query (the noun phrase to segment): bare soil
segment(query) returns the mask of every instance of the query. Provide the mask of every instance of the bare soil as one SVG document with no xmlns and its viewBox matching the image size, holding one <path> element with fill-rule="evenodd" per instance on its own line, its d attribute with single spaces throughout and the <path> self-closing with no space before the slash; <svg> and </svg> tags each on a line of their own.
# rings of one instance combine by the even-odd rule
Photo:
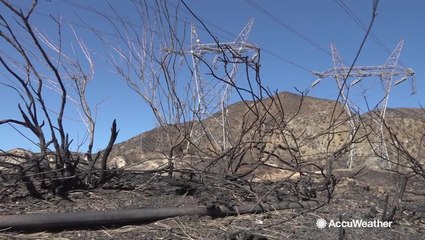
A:
<svg viewBox="0 0 425 240">
<path fill-rule="evenodd" d="M 342 237 L 346 239 L 425 239 L 425 185 L 423 180 L 414 178 L 409 179 L 402 205 L 406 210 L 402 211 L 390 228 L 330 228 L 320 229 L 316 227 L 316 220 L 320 218 L 337 221 L 340 217 L 345 220 L 361 219 L 367 221 L 381 219 L 386 195 L 393 196 L 397 186 L 397 176 L 383 171 L 364 170 L 352 178 L 356 171 L 342 171 L 336 172 L 340 180 L 330 202 L 317 209 L 292 209 L 256 214 L 241 215 L 215 219 L 208 216 L 184 216 L 166 219 L 147 224 L 116 226 L 101 226 L 90 228 L 70 229 L 36 232 L 19 232 L 6 229 L 0 230 L 0 239 L 203 239 L 338 239 Z M 34 199 L 19 189 L 0 189 L 0 215 L 41 212 L 61 212 L 102 211 L 118 209 L 205 206 L 219 204 L 224 206 L 254 203 L 272 189 L 276 188 L 277 182 L 250 183 L 246 181 L 229 179 L 225 180 L 215 176 L 178 176 L 171 179 L 159 174 L 127 172 L 113 180 L 102 188 L 87 191 L 77 190 L 70 193 L 68 200 L 57 196 L 48 196 L 44 199 Z M 268 202 L 279 201 L 277 192 L 273 192 L 263 199 Z M 326 200 L 322 196 L 318 196 L 318 201 Z"/>
</svg>

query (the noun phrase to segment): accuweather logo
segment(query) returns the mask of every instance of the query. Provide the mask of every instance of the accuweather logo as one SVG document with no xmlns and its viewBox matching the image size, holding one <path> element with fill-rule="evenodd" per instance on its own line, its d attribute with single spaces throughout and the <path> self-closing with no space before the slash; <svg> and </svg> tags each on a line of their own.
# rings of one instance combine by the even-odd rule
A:
<svg viewBox="0 0 425 240">
<path fill-rule="evenodd" d="M 320 218 L 316 220 L 316 226 L 320 229 L 327 227 L 332 228 L 330 227 L 335 227 L 340 228 L 338 227 L 351 228 L 387 228 L 391 227 L 392 223 L 392 221 L 385 221 L 377 220 L 365 221 L 361 219 L 353 219 L 350 221 L 338 221 L 330 220 L 329 223 L 324 219 Z"/>
<path fill-rule="evenodd" d="M 327 225 L 327 223 L 325 219 L 321 218 L 319 218 L 318 220 L 317 218 L 316 225 L 319 229 L 322 229 L 326 227 Z"/>
</svg>

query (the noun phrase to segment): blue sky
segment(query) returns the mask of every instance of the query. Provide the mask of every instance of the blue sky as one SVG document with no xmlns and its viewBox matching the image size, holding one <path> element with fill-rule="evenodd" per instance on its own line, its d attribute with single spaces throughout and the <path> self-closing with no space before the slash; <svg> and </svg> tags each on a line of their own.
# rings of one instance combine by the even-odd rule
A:
<svg viewBox="0 0 425 240">
<path fill-rule="evenodd" d="M 350 65 L 366 32 L 341 8 L 342 3 L 367 26 L 371 18 L 372 1 L 368 0 L 353 1 L 343 0 L 324 0 L 320 1 L 306 0 L 293 1 L 283 0 L 252 1 L 266 11 L 268 16 L 245 0 L 185 0 L 193 12 L 202 18 L 213 34 L 221 41 L 231 41 L 241 30 L 251 18 L 256 19 L 248 40 L 262 49 L 261 58 L 261 75 L 263 83 L 271 88 L 281 91 L 294 91 L 295 87 L 302 90 L 306 89 L 316 79 L 310 71 L 323 71 L 332 67 L 333 63 L 330 55 L 330 43 L 335 43 L 344 62 Z M 105 59 L 104 52 L 98 38 L 86 27 L 85 23 L 105 33 L 114 33 L 101 17 L 88 10 L 90 7 L 106 14 L 112 14 L 105 1 L 101 0 L 86 1 L 80 0 L 40 1 L 33 20 L 35 25 L 47 34 L 54 34 L 55 25 L 46 17 L 50 14 L 63 16 L 65 22 L 73 26 L 95 56 L 96 74 L 89 88 L 89 99 L 92 104 L 101 103 L 98 107 L 95 150 L 101 150 L 107 143 L 111 121 L 116 118 L 120 132 L 117 142 L 124 141 L 156 126 L 155 119 L 148 107 L 119 77 L 111 73 L 111 66 Z M 394 88 L 390 96 L 389 107 L 417 107 L 423 103 L 425 92 L 424 76 L 425 52 L 425 35 L 421 27 L 425 22 L 425 0 L 384 0 L 379 2 L 376 20 L 372 32 L 391 52 L 402 38 L 405 42 L 400 59 L 407 66 L 415 70 L 417 95 L 410 95 L 410 85 L 406 82 Z M 353 100 L 360 106 L 364 106 L 362 94 L 366 95 L 373 106 L 383 95 L 378 79 L 367 79 L 351 92 Z M 356 65 L 382 65 L 390 54 L 369 37 Z M 35 149 L 37 148 L 8 125 L 0 126 L 0 148 L 6 150 L 17 147 Z M 2 118 L 17 116 L 17 107 L 18 97 L 0 85 Z M 338 91 L 334 79 L 325 79 L 310 92 L 311 96 L 330 99 L 335 99 Z M 110 1 L 116 11 L 131 19 L 138 19 L 130 1 Z M 77 143 L 84 136 L 84 126 L 76 121 L 67 121 L 66 125 L 71 136 Z M 179 19 L 200 24 L 181 6 Z M 198 31 L 202 42 L 211 42 L 212 38 L 200 29 Z M 70 105 L 69 118 L 79 119 Z M 28 1 L 15 1 L 21 6 L 28 6 Z M 178 1 L 169 0 L 171 9 Z M 147 0 L 148 5 L 155 1 Z M 0 9 L 1 14 L 6 10 Z"/>
</svg>

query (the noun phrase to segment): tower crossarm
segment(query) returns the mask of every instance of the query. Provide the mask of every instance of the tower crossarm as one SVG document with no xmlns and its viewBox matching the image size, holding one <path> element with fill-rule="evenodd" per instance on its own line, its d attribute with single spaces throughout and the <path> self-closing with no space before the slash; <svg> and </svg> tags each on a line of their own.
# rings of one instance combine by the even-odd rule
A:
<svg viewBox="0 0 425 240">
<path fill-rule="evenodd" d="M 201 43 L 199 36 L 196 31 L 195 25 L 193 23 L 191 26 L 191 46 L 187 49 L 180 50 L 179 53 L 183 54 L 188 53 L 196 56 L 200 58 L 205 54 L 221 54 L 227 52 L 235 52 L 239 54 L 249 51 L 259 52 L 260 48 L 256 45 L 247 42 L 250 31 L 251 31 L 254 20 L 252 17 L 233 42 L 228 42 Z"/>
<path fill-rule="evenodd" d="M 223 43 L 215 44 L 217 43 L 205 44 L 200 44 L 196 46 L 197 52 L 194 52 L 198 54 L 209 53 L 213 53 L 218 54 L 229 51 L 236 51 L 240 53 L 251 50 L 258 51 L 259 47 L 253 44 L 251 44 L 243 42 L 225 42 L 227 43 Z M 188 50 L 189 53 L 192 50 Z"/>
<path fill-rule="evenodd" d="M 414 71 L 412 69 L 400 66 L 391 66 L 384 65 L 380 66 L 354 66 L 349 73 L 350 67 L 344 67 L 334 68 L 327 70 L 323 72 L 313 72 L 314 75 L 321 79 L 330 77 L 331 78 L 346 79 L 348 72 L 350 77 L 362 78 L 367 77 L 380 77 L 380 78 L 392 76 L 404 76 L 409 77 L 414 75 Z"/>
</svg>

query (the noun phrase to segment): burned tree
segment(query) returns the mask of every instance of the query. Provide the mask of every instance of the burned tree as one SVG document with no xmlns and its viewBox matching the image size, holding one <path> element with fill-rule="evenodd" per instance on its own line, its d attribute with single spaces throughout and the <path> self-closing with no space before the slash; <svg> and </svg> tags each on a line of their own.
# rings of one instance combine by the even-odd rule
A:
<svg viewBox="0 0 425 240">
<path fill-rule="evenodd" d="M 57 29 L 54 40 L 44 33 L 32 22 L 34 12 L 37 7 L 37 1 L 33 1 L 27 10 L 16 7 L 13 3 L 1 0 L 1 6 L 5 11 L 0 16 L 0 35 L 1 53 L 0 60 L 3 76 L 1 86 L 11 90 L 20 98 L 17 107 L 20 118 L 0 119 L 0 125 L 11 126 L 17 130 L 22 129 L 28 130 L 33 136 L 25 136 L 38 147 L 39 152 L 17 164 L 2 163 L 6 168 L 17 171 L 16 178 L 17 183 L 24 183 L 31 194 L 35 196 L 40 196 L 45 188 L 54 193 L 65 193 L 72 188 L 86 186 L 87 178 L 100 175 L 99 179 L 94 182 L 94 186 L 105 181 L 104 171 L 106 170 L 106 163 L 111 147 L 93 157 L 92 151 L 95 133 L 95 120 L 86 96 L 86 89 L 94 74 L 94 64 L 89 51 L 83 41 L 71 27 L 71 31 L 84 59 L 80 60 L 77 56 L 72 56 L 68 53 L 64 38 L 65 27 L 60 17 L 51 17 L 50 21 Z M 65 127 L 67 110 L 69 106 L 72 101 L 82 112 L 82 121 L 86 124 L 89 137 L 88 149 L 86 154 L 89 164 L 83 164 L 81 155 L 71 151 L 73 140 Z M 118 133 L 115 121 L 113 122 L 109 145 L 113 145 Z M 95 171 L 94 164 L 98 158 L 102 158 L 101 173 Z M 3 152 L 2 156 L 11 155 Z M 22 156 L 12 156 L 18 158 Z"/>
</svg>

